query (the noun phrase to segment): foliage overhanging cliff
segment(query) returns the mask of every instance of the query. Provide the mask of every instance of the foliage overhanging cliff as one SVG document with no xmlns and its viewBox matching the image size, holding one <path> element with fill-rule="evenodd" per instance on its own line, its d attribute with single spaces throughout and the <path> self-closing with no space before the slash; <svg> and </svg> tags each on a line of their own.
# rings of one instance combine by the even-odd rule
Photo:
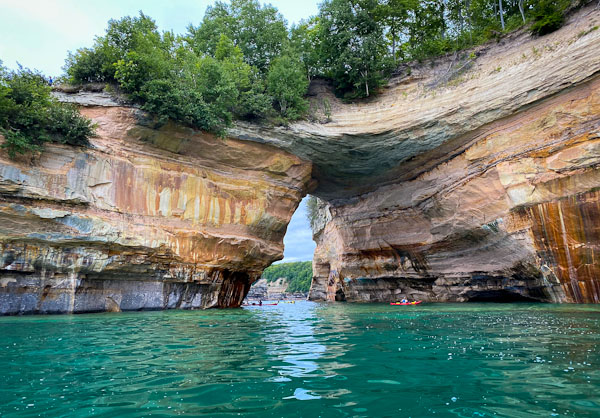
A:
<svg viewBox="0 0 600 418">
<path fill-rule="evenodd" d="M 248 120 L 265 119 L 286 123 L 306 116 L 309 109 L 305 97 L 309 81 L 315 77 L 331 79 L 338 94 L 353 98 L 369 96 L 384 84 L 388 77 L 399 64 L 459 50 L 488 40 L 530 22 L 532 31 L 540 34 L 554 31 L 562 24 L 565 12 L 587 1 L 473 0 L 466 2 L 455 0 L 327 0 L 321 4 L 319 14 L 290 28 L 277 9 L 270 5 L 262 5 L 256 0 L 233 0 L 229 3 L 218 2 L 208 8 L 199 26 L 190 25 L 188 32 L 182 35 L 159 31 L 155 22 L 141 12 L 139 16 L 110 21 L 105 35 L 97 37 L 93 47 L 79 49 L 68 57 L 65 68 L 70 83 L 101 82 L 115 83 L 134 100 L 163 121 L 170 119 L 201 129 L 223 135 L 234 119 Z"/>
<path fill-rule="evenodd" d="M 104 93 L 59 94 L 60 100 L 77 103 L 98 128 L 89 148 L 50 143 L 38 161 L 12 160 L 0 153 L 0 307 L 3 313 L 81 312 L 114 309 L 159 309 L 238 306 L 252 283 L 269 264 L 283 256 L 283 234 L 294 210 L 307 191 L 319 197 L 313 225 L 318 243 L 314 261 L 311 299 L 384 302 L 405 296 L 435 301 L 497 300 L 531 300 L 565 302 L 600 302 L 598 275 L 600 160 L 600 64 L 598 57 L 600 10 L 589 6 L 570 16 L 565 27 L 541 38 L 522 31 L 475 49 L 472 54 L 447 56 L 393 77 L 374 99 L 349 104 L 334 96 L 319 79 L 310 84 L 310 93 L 316 101 L 327 99 L 331 105 L 327 123 L 302 119 L 284 127 L 237 121 L 223 139 L 168 120 L 158 122 L 136 106 L 123 106 Z"/>
</svg>

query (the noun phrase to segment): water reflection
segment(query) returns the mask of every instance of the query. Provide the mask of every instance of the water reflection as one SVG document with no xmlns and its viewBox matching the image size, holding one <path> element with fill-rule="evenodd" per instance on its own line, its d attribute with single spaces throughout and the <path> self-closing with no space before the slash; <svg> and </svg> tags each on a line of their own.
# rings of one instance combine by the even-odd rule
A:
<svg viewBox="0 0 600 418">
<path fill-rule="evenodd" d="M 345 355 L 350 346 L 344 341 L 348 338 L 342 334 L 350 329 L 351 322 L 341 310 L 330 310 L 327 306 L 306 302 L 298 302 L 291 306 L 286 306 L 247 308 L 254 311 L 261 322 L 263 337 L 267 347 L 266 351 L 272 369 L 278 374 L 270 378 L 270 382 L 289 382 L 293 385 L 299 385 L 291 395 L 283 397 L 284 400 L 292 399 L 305 401 L 325 398 L 331 399 L 352 393 L 349 389 L 340 387 L 340 381 L 347 379 L 338 373 L 353 365 L 336 361 Z M 327 379 L 335 379 L 335 383 L 330 384 Z"/>
<path fill-rule="evenodd" d="M 0 416 L 15 417 L 45 416 L 168 417 L 181 415 L 215 417 L 242 416 L 246 417 L 431 416 L 455 417 L 478 416 L 600 416 L 600 307 L 541 305 L 424 305 L 415 309 L 380 305 L 320 304 L 305 302 L 244 309 L 185 312 L 156 312 L 46 317 L 0 318 Z"/>
</svg>

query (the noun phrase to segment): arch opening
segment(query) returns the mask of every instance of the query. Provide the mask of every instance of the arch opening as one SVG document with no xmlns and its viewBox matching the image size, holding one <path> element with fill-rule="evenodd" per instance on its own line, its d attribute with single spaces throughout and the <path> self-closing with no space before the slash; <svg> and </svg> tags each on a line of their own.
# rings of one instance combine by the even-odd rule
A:
<svg viewBox="0 0 600 418">
<path fill-rule="evenodd" d="M 260 279 L 253 283 L 245 299 L 246 303 L 254 303 L 258 301 L 293 300 L 303 300 L 307 298 L 312 278 L 312 260 L 316 245 L 312 238 L 312 231 L 309 216 L 309 203 L 312 197 L 307 195 L 302 200 L 293 215 L 287 228 L 284 238 L 284 258 L 274 263 L 265 269 Z"/>
</svg>

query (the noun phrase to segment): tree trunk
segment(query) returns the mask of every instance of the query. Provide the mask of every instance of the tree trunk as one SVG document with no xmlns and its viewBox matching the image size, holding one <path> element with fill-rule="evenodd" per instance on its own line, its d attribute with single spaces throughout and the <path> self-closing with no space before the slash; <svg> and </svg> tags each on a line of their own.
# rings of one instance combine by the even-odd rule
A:
<svg viewBox="0 0 600 418">
<path fill-rule="evenodd" d="M 458 10 L 459 24 L 459 28 L 461 35 L 463 32 L 463 26 L 464 26 L 462 10 L 461 4 L 459 1 L 458 6 Z"/>
<path fill-rule="evenodd" d="M 396 35 L 394 30 L 391 31 L 392 39 L 392 52 L 394 64 L 396 64 L 397 61 L 396 56 Z"/>
<path fill-rule="evenodd" d="M 466 16 L 466 20 L 469 30 L 470 41 L 471 43 L 473 42 L 472 35 L 472 26 L 471 19 L 470 6 L 471 0 L 466 0 L 465 8 Z"/>
<path fill-rule="evenodd" d="M 526 20 L 525 18 L 523 6 L 523 0 L 519 0 L 518 4 L 520 12 L 522 17 L 523 22 L 524 24 Z"/>
<path fill-rule="evenodd" d="M 501 22 L 502 29 L 503 31 L 505 30 L 505 26 L 503 14 L 502 0 L 499 0 L 499 11 Z"/>
<path fill-rule="evenodd" d="M 368 76 L 368 71 L 363 71 L 361 73 L 365 79 L 365 83 L 366 97 L 369 97 L 369 90 L 368 81 L 367 74 Z"/>
<path fill-rule="evenodd" d="M 285 99 L 282 99 L 279 101 L 280 105 L 280 110 L 282 115 L 286 115 L 287 107 L 287 103 Z"/>
</svg>

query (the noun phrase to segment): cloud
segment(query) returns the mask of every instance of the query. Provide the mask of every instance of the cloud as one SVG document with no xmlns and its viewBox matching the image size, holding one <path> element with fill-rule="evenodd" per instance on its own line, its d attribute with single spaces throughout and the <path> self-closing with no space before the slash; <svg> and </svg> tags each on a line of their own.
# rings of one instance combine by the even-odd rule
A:
<svg viewBox="0 0 600 418">
<path fill-rule="evenodd" d="M 0 45 L 0 57 L 8 67 L 16 68 L 16 61 L 27 67 L 39 69 L 46 73 L 55 75 L 59 73 L 66 57 L 66 52 L 91 43 L 95 32 L 98 28 L 89 14 L 79 8 L 75 2 L 61 1 L 54 2 L 40 1 L 16 1 L 0 0 L 0 37 L 2 41 Z"/>
</svg>

